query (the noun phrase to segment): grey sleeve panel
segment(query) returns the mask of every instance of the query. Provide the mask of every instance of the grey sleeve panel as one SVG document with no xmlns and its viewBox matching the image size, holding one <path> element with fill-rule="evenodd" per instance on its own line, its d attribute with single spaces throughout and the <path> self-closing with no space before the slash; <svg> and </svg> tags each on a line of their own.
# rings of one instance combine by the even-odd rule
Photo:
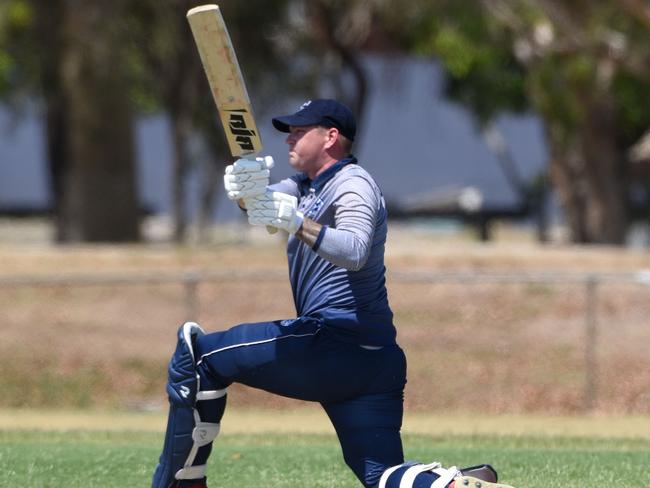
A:
<svg viewBox="0 0 650 488">
<path fill-rule="evenodd" d="M 338 184 L 335 197 L 333 202 L 335 227 L 326 227 L 317 252 L 321 257 L 334 264 L 351 271 L 357 271 L 364 266 L 368 258 L 373 242 L 378 213 L 381 205 L 381 195 L 379 190 L 373 182 L 360 175 L 352 175 Z"/>
<path fill-rule="evenodd" d="M 268 188 L 272 191 L 280 192 L 292 195 L 298 198 L 300 197 L 300 193 L 297 181 L 291 177 L 278 182 L 268 186 Z"/>
</svg>

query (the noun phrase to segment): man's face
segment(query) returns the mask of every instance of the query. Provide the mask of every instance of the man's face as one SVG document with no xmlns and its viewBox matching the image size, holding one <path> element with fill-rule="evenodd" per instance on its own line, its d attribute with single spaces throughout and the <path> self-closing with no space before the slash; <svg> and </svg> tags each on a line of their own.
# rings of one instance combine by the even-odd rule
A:
<svg viewBox="0 0 650 488">
<path fill-rule="evenodd" d="M 286 142 L 289 146 L 289 162 L 292 167 L 298 171 L 307 173 L 309 177 L 313 179 L 318 172 L 325 161 L 326 150 L 329 145 L 330 138 L 329 129 L 318 126 L 291 126 L 289 134 L 286 139 Z"/>
</svg>

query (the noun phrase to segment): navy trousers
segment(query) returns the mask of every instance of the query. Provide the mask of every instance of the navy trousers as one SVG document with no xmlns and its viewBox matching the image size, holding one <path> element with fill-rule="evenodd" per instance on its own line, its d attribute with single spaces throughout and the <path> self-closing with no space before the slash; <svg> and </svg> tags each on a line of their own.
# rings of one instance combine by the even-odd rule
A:
<svg viewBox="0 0 650 488">
<path fill-rule="evenodd" d="M 403 392 L 406 380 L 406 361 L 402 350 L 396 344 L 378 349 L 369 349 L 337 339 L 319 319 L 300 318 L 292 320 L 242 324 L 225 331 L 212 333 L 199 337 L 195 345 L 197 365 L 202 390 L 220 390 L 235 382 L 291 398 L 321 403 L 333 424 L 341 445 L 345 461 L 362 483 L 368 488 L 376 486 L 383 471 L 404 461 L 400 433 L 403 409 Z"/>
</svg>

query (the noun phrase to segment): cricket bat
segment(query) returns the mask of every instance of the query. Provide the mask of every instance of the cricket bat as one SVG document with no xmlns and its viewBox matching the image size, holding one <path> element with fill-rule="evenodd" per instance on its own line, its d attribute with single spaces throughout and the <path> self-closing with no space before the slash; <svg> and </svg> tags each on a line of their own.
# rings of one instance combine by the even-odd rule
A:
<svg viewBox="0 0 650 488">
<path fill-rule="evenodd" d="M 187 16 L 220 118 L 225 131 L 230 152 L 235 158 L 259 153 L 263 147 L 254 118 L 252 108 L 245 84 L 232 43 L 218 5 L 201 5 L 188 10 Z"/>
</svg>

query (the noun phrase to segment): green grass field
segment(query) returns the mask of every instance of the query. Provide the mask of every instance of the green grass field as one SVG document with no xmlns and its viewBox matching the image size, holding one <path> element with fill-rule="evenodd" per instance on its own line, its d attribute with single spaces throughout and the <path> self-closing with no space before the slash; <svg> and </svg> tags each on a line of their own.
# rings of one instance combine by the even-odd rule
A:
<svg viewBox="0 0 650 488">
<path fill-rule="evenodd" d="M 650 486 L 650 441 L 647 288 L 599 287 L 598 408 L 589 415 L 584 413 L 584 293 L 582 287 L 487 284 L 421 284 L 393 279 L 390 284 L 391 301 L 400 323 L 400 340 L 409 357 L 410 372 L 404 428 L 406 459 L 460 466 L 489 462 L 499 470 L 503 482 L 518 488 L 633 488 Z M 176 326 L 185 314 L 182 289 L 175 285 L 6 287 L 0 297 L 3 318 L 0 361 L 0 488 L 73 488 L 148 487 L 162 444 L 165 418 L 164 377 Z M 217 440 L 208 472 L 210 488 L 329 488 L 361 486 L 343 462 L 332 428 L 322 410 L 291 401 L 280 402 L 233 385 L 221 435 Z M 227 245 L 201 249 L 121 247 L 10 249 L 0 253 L 0 263 L 4 276 L 112 275 L 175 271 L 252 269 L 282 273 L 282 280 L 250 283 L 248 278 L 201 285 L 198 322 L 206 321 L 210 329 L 241 322 L 288 316 L 294 311 L 287 288 L 284 300 L 278 300 L 278 289 L 286 287 L 284 253 L 280 247 Z M 419 237 L 391 245 L 390 269 L 406 274 L 415 271 L 614 271 L 650 268 L 650 254 L 612 250 L 434 244 Z M 254 304 L 244 298 L 252 294 L 257 298 Z M 25 333 L 40 340 L 25 341 Z M 460 413 L 468 405 L 476 410 Z"/>
<path fill-rule="evenodd" d="M 425 461 L 439 460 L 445 464 L 469 465 L 488 461 L 498 468 L 503 481 L 520 488 L 539 488 L 640 487 L 650 485 L 650 470 L 646 469 L 650 453 L 650 440 L 646 438 L 620 438 L 545 436 L 451 435 L 441 436 L 405 434 L 404 439 L 407 458 Z M 162 441 L 162 434 L 144 431 L 65 431 L 0 430 L 0 487 L 51 487 L 147 487 Z M 323 488 L 360 486 L 343 463 L 335 436 L 328 434 L 264 434 L 225 434 L 219 437 L 210 462 L 209 479 L 212 487 L 298 487 Z"/>
</svg>

